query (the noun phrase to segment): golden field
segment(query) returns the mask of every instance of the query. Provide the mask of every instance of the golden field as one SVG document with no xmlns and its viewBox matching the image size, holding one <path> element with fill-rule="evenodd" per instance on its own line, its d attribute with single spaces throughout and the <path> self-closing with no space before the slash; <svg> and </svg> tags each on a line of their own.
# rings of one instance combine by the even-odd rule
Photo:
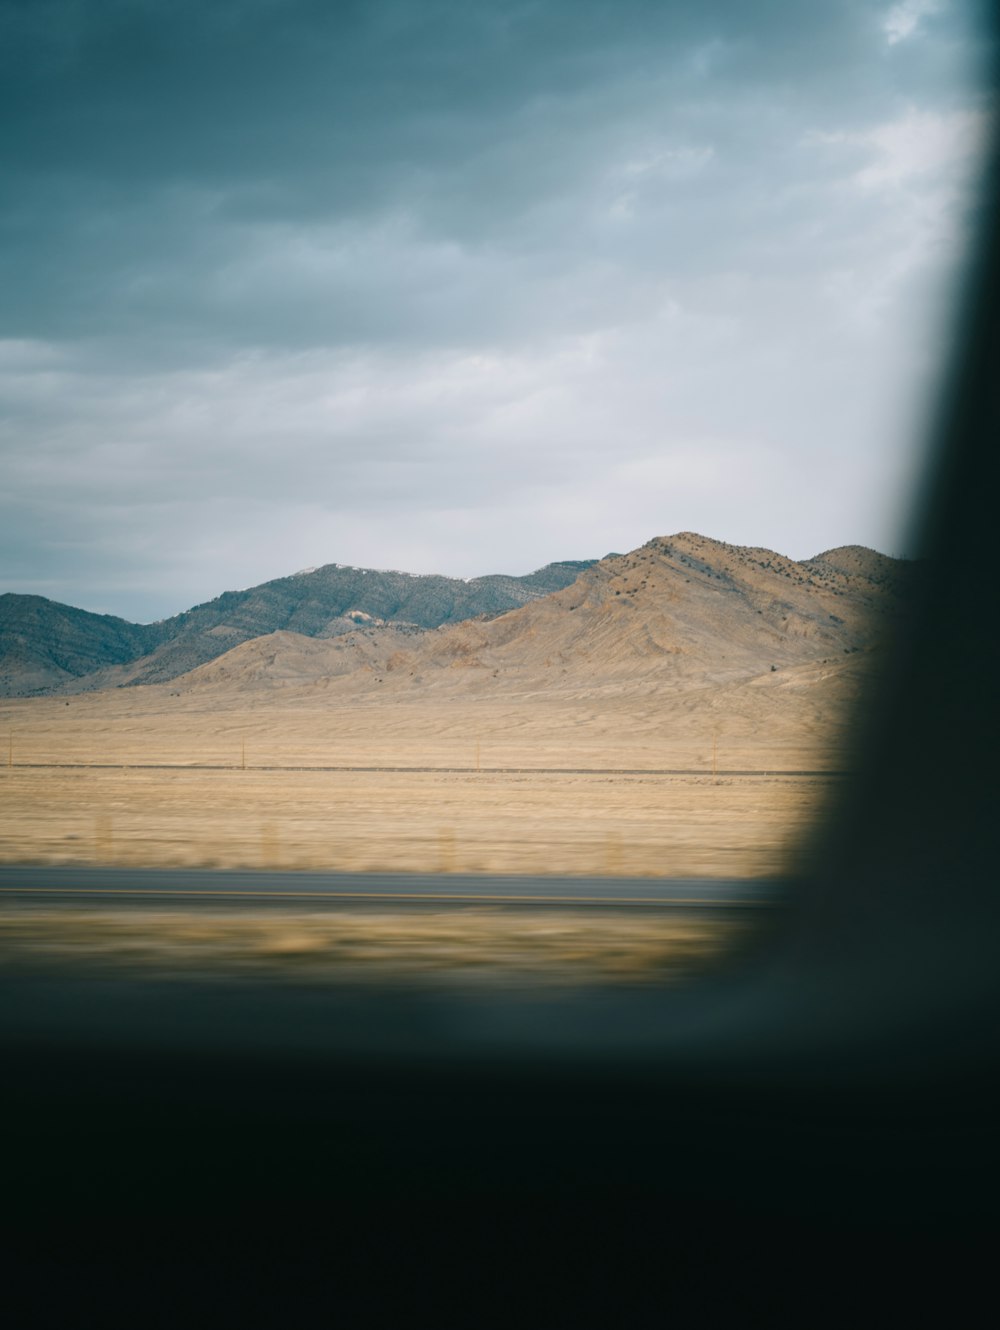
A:
<svg viewBox="0 0 1000 1330">
<path fill-rule="evenodd" d="M 60 699 L 11 700 L 0 706 L 0 725 L 8 740 L 0 773 L 0 861 L 389 871 L 554 874 L 756 876 L 781 872 L 790 846 L 812 819 L 837 777 L 779 773 L 835 767 L 838 754 L 794 733 L 753 741 L 701 717 L 700 726 L 655 696 L 623 705 L 514 699 L 462 703 L 315 705 L 315 699 L 262 696 L 254 706 L 156 686 Z"/>
</svg>

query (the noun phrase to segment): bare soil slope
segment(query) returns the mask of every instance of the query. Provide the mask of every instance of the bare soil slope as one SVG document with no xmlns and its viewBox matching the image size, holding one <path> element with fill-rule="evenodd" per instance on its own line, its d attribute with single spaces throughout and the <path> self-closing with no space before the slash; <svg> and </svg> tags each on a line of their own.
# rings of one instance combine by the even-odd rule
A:
<svg viewBox="0 0 1000 1330">
<path fill-rule="evenodd" d="M 676 730 L 722 726 L 749 739 L 766 727 L 793 735 L 826 729 L 833 740 L 846 705 L 877 660 L 880 645 L 903 609 L 906 569 L 876 553 L 856 548 L 836 550 L 800 564 L 769 551 L 731 546 L 689 533 L 654 540 L 628 555 L 609 557 L 584 572 L 571 586 L 496 618 L 474 620 L 416 635 L 390 627 L 364 627 L 329 642 L 279 632 L 244 644 L 174 682 L 179 695 L 282 696 L 288 705 L 320 700 L 394 706 L 401 713 L 413 705 L 541 706 L 551 714 L 575 704 L 598 704 L 604 716 L 627 713 L 633 723 L 650 710 L 669 706 Z"/>
</svg>

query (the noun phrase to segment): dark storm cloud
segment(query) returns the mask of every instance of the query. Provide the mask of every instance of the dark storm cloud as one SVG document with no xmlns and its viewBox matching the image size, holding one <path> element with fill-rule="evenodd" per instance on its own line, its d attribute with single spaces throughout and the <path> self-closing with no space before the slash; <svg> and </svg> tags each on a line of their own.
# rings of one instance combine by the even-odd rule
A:
<svg viewBox="0 0 1000 1330">
<path fill-rule="evenodd" d="M 596 553 L 684 525 L 811 554 L 802 544 L 878 537 L 892 526 L 869 497 L 891 488 L 916 406 L 892 407 L 934 358 L 933 311 L 961 246 L 964 179 L 984 96 L 971 79 L 981 38 L 968 4 L 714 0 L 501 2 L 242 0 L 0 0 L 0 383 L 6 496 L 0 569 L 6 586 L 134 610 L 144 586 L 150 614 L 302 564 L 342 559 L 475 573 L 511 563 L 511 531 L 524 562 Z"/>
<path fill-rule="evenodd" d="M 614 269 L 608 288 L 638 264 L 621 254 L 619 238 L 595 235 L 588 205 L 637 142 L 674 143 L 678 152 L 710 142 L 717 159 L 703 186 L 704 207 L 672 219 L 667 197 L 654 243 L 673 251 L 675 267 L 712 263 L 740 232 L 719 218 L 739 195 L 739 177 L 779 169 L 789 130 L 834 114 L 841 128 L 864 122 L 884 96 L 885 45 L 873 39 L 882 11 L 871 5 L 603 3 L 267 3 L 51 3 L 6 6 L 0 89 L 0 122 L 7 124 L 2 331 L 13 337 L 143 336 L 152 351 L 178 339 L 309 345 L 414 337 L 450 339 L 518 331 L 528 311 L 479 286 L 523 284 L 572 272 L 572 256 L 583 247 Z M 422 267 L 380 273 L 373 251 L 406 255 L 419 247 Z M 756 235 L 767 218 L 754 197 L 745 200 L 744 236 Z M 485 256 L 485 269 L 471 273 L 448 246 Z M 629 299 L 627 278 L 621 294 L 598 293 L 598 305 Z M 733 101 L 744 97 L 751 115 L 732 116 Z"/>
</svg>

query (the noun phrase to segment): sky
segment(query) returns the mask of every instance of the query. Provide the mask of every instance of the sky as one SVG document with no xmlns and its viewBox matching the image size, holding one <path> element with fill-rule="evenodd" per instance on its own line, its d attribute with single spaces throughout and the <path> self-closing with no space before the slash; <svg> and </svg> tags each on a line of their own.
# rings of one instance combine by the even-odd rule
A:
<svg viewBox="0 0 1000 1330">
<path fill-rule="evenodd" d="M 848 542 L 905 555 L 905 517 L 941 372 L 989 122 L 982 13 L 973 0 L 829 0 L 658 0 L 0 0 L 0 587 L 149 622 L 231 589 L 330 562 L 468 577 L 623 551 L 682 529 L 803 558 Z"/>
</svg>

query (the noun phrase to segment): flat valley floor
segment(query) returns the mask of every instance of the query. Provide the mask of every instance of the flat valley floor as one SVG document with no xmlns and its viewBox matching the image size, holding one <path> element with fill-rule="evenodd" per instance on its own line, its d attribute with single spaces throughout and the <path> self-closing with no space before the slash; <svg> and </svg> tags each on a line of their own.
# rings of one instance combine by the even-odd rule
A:
<svg viewBox="0 0 1000 1330">
<path fill-rule="evenodd" d="M 588 705 L 585 700 L 538 703 L 312 706 L 270 697 L 253 706 L 180 696 L 164 687 L 73 697 L 8 701 L 0 712 L 0 862 L 17 862 L 404 872 L 706 877 L 772 876 L 786 870 L 791 852 L 837 786 L 843 757 L 819 735 L 798 732 L 742 735 L 732 721 L 695 710 L 676 715 L 650 698 L 645 706 Z"/>
<path fill-rule="evenodd" d="M 843 757 L 823 727 L 761 725 L 757 718 L 714 709 L 710 695 L 673 699 L 655 695 L 428 701 L 421 703 L 318 700 L 312 695 L 209 696 L 162 686 L 79 696 L 11 700 L 0 706 L 0 863 L 317 871 L 641 878 L 767 879 L 786 873 L 813 821 L 840 786 Z M 718 912 L 532 911 L 482 908 L 373 911 L 360 906 L 325 913 L 297 905 L 278 910 L 85 906 L 5 904 L 0 916 L 0 969 L 58 965 L 99 973 L 253 975 L 300 980 L 498 982 L 516 985 L 669 982 L 713 962 L 745 935 L 747 920 Z"/>
</svg>

